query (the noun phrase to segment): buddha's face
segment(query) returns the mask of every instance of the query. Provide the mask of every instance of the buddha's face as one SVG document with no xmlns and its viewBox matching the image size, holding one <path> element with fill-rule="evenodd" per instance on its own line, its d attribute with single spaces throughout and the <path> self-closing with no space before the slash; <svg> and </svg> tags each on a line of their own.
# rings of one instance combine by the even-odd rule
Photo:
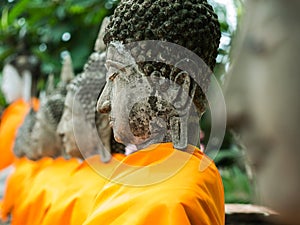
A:
<svg viewBox="0 0 300 225">
<path fill-rule="evenodd" d="M 183 105 L 180 101 L 185 103 L 188 96 L 178 85 L 173 84 L 166 79 L 155 76 L 146 77 L 134 61 L 127 49 L 121 47 L 119 42 L 119 46 L 111 45 L 108 47 L 106 65 L 108 70 L 107 75 L 107 83 L 98 101 L 98 111 L 108 113 L 110 113 L 110 124 L 112 127 L 116 141 L 120 142 L 126 145 L 131 144 L 139 145 L 145 147 L 149 144 L 172 140 L 169 137 L 171 132 L 167 124 L 173 123 L 170 118 L 173 116 L 178 116 L 176 106 Z M 182 98 L 178 99 L 178 93 L 182 93 Z"/>
<path fill-rule="evenodd" d="M 4 67 L 3 72 L 3 78 L 1 88 L 5 97 L 7 102 L 10 103 L 22 97 L 22 87 L 23 83 L 22 79 L 18 73 L 18 72 L 12 65 L 8 64 L 7 63 Z"/>
<path fill-rule="evenodd" d="M 61 155 L 62 147 L 59 137 L 56 132 L 56 128 L 55 128 L 46 121 L 49 121 L 48 116 L 43 110 L 39 110 L 37 113 L 36 117 L 36 121 L 32 131 L 32 141 L 33 143 L 32 154 L 35 158 L 46 157 L 56 157 Z"/>
<path fill-rule="evenodd" d="M 91 121 L 87 120 L 86 114 L 79 99 L 79 96 L 75 96 L 75 95 L 72 91 L 68 91 L 65 101 L 65 105 L 63 114 L 61 119 L 58 125 L 57 133 L 61 136 L 65 151 L 69 156 L 83 159 L 83 157 L 88 157 L 92 155 L 97 154 L 99 137 L 96 129 L 92 126 Z"/>
<path fill-rule="evenodd" d="M 62 138 L 62 142 L 66 153 L 71 156 L 73 157 L 77 157 L 81 158 L 82 157 L 76 142 L 73 125 L 74 126 L 81 126 L 82 121 L 85 121 L 84 116 L 79 114 L 80 111 L 78 102 L 74 101 L 74 93 L 69 91 L 67 95 L 65 100 L 64 111 L 61 119 L 58 125 L 57 132 Z"/>
<path fill-rule="evenodd" d="M 138 78 L 144 76 L 136 68 L 133 60 L 128 51 L 120 52 L 113 46 L 109 46 L 107 54 L 106 66 L 108 70 L 107 75 L 107 82 L 98 102 L 98 109 L 102 112 L 110 113 L 110 124 L 113 130 L 116 141 L 125 144 L 140 144 L 149 138 L 149 133 L 145 130 L 148 124 L 145 124 L 145 118 L 140 117 L 140 129 L 146 131 L 141 135 L 134 135 L 135 130 L 130 129 L 130 116 L 129 116 L 136 101 L 144 102 L 146 98 L 142 97 L 150 94 L 151 89 L 149 83 L 141 82 L 137 82 Z M 145 113 L 147 110 L 145 107 Z M 141 111 L 137 113 L 141 113 Z"/>
</svg>

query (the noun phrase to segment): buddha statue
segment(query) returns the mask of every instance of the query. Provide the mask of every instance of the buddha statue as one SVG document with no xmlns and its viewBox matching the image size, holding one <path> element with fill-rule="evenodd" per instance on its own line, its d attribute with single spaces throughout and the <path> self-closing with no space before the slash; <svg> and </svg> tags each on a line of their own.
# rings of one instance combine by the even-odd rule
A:
<svg viewBox="0 0 300 225">
<path fill-rule="evenodd" d="M 57 132 L 61 137 L 65 152 L 72 160 L 76 160 L 79 165 L 75 168 L 63 168 L 64 173 L 70 175 L 63 180 L 66 189 L 56 194 L 56 198 L 51 203 L 51 207 L 47 209 L 47 213 L 44 216 L 42 224 L 82 224 L 92 208 L 94 199 L 107 180 L 95 173 L 95 168 L 106 171 L 114 169 L 110 160 L 110 152 L 115 156 L 117 151 L 121 151 L 125 148 L 120 144 L 116 145 L 111 138 L 112 132 L 108 122 L 108 116 L 104 115 L 96 114 L 96 103 L 99 91 L 105 82 L 105 53 L 101 53 L 101 45 L 99 45 L 101 38 L 101 29 L 95 45 L 95 51 L 90 56 L 81 73 L 76 76 L 67 87 L 67 93 L 63 115 L 58 125 Z M 121 157 L 123 154 L 117 155 Z"/>
<path fill-rule="evenodd" d="M 45 99 L 41 102 L 41 106 L 39 110 L 36 115 L 36 121 L 33 128 L 31 138 L 32 138 L 33 146 L 30 153 L 27 156 L 32 159 L 38 159 L 42 157 L 50 157 L 55 158 L 63 154 L 63 149 L 60 137 L 59 136 L 56 131 L 59 122 L 63 113 L 65 97 L 66 95 L 66 86 L 70 80 L 74 77 L 71 60 L 70 56 L 66 56 L 64 60 L 61 75 L 61 80 L 58 84 L 54 91 L 44 98 Z"/>
<path fill-rule="evenodd" d="M 44 156 L 56 158 L 56 157 L 61 156 L 62 152 L 62 148 L 61 141 L 59 137 L 56 133 L 57 126 L 59 122 L 63 112 L 64 102 L 64 97 L 58 94 L 48 98 L 45 102 L 41 104 L 41 107 L 36 116 L 36 121 L 34 125 L 31 138 L 33 142 L 33 146 L 31 150 L 33 155 L 30 159 L 38 159 Z"/>
<path fill-rule="evenodd" d="M 24 197 L 28 195 L 28 184 L 38 170 L 38 166 L 35 162 L 27 159 L 35 159 L 32 154 L 32 145 L 31 134 L 35 121 L 35 117 L 36 113 L 32 108 L 26 116 L 22 125 L 18 129 L 13 150 L 14 155 L 16 158 L 13 165 L 15 167 L 6 180 L 4 196 L 2 199 L 1 212 L 3 220 L 10 224 L 13 219 L 15 222 L 15 217 L 14 213 L 16 212 Z"/>
<path fill-rule="evenodd" d="M 104 42 L 107 46 L 106 65 L 107 69 L 106 78 L 106 84 L 97 102 L 97 108 L 100 113 L 109 113 L 109 117 L 116 141 L 126 145 L 130 144 L 136 146 L 136 151 L 132 151 L 116 166 L 107 183 L 97 197 L 93 210 L 83 225 L 102 224 L 170 224 L 174 225 L 191 224 L 212 224 L 219 225 L 224 224 L 224 196 L 221 178 L 213 162 L 199 149 L 195 147 L 194 136 L 200 136 L 199 119 L 206 107 L 207 103 L 205 96 L 208 88 L 211 72 L 215 65 L 220 37 L 220 27 L 216 14 L 206 0 L 176 0 L 172 1 L 160 0 L 125 0 L 120 2 L 109 22 L 104 37 Z"/>
<path fill-rule="evenodd" d="M 96 41 L 95 52 L 91 54 L 87 62 L 84 66 L 84 71 L 71 81 L 67 88 L 68 91 L 65 102 L 65 109 L 57 130 L 62 137 L 66 153 L 73 157 L 84 159 L 96 154 L 100 154 L 102 162 L 108 162 L 110 159 L 110 153 L 122 153 L 124 150 L 124 146 L 116 142 L 112 136 L 112 131 L 109 125 L 109 119 L 107 114 L 100 114 L 96 113 L 96 102 L 100 92 L 105 83 L 105 76 L 106 70 L 104 65 L 106 57 L 105 56 L 105 52 L 100 53 L 97 43 Z"/>
<path fill-rule="evenodd" d="M 36 166 L 32 172 L 22 184 L 23 189 L 18 199 L 18 204 L 13 209 L 13 220 L 19 224 L 30 224 L 34 223 L 41 224 L 54 199 L 58 194 L 57 192 L 62 190 L 66 186 L 64 182 L 70 177 L 70 173 L 80 164 L 76 159 L 70 159 L 65 157 L 61 140 L 56 131 L 63 112 L 66 92 L 66 86 L 73 77 L 71 58 L 69 56 L 64 58 L 60 81 L 54 89 L 50 81 L 47 86 L 47 95 L 41 98 L 41 105 L 35 116 L 35 120 L 30 137 L 31 144 L 31 148 L 25 151 L 25 156 L 31 160 L 27 160 Z M 30 182 L 30 187 L 27 186 Z M 50 75 L 50 80 L 52 79 Z"/>
<path fill-rule="evenodd" d="M 1 113 L 0 134 L 0 199 L 2 199 L 1 212 L 4 217 L 9 214 L 11 208 L 10 201 L 7 200 L 7 195 L 10 200 L 12 196 L 16 199 L 15 195 L 11 196 L 6 192 L 12 193 L 11 191 L 14 187 L 18 188 L 21 186 L 19 181 L 12 185 L 10 181 L 17 177 L 21 177 L 19 172 L 27 171 L 23 168 L 24 163 L 24 149 L 28 147 L 27 130 L 31 119 L 27 118 L 24 126 L 20 128 L 26 116 L 32 109 L 37 110 L 39 101 L 35 97 L 37 94 L 37 84 L 40 77 L 40 63 L 37 57 L 28 53 L 27 49 L 17 47 L 16 53 L 7 57 L 4 61 L 4 66 L 2 70 L 2 75 L 1 88 L 6 101 L 10 105 Z M 15 192 L 19 195 L 20 192 Z"/>
<path fill-rule="evenodd" d="M 30 110 L 30 108 L 38 109 L 38 101 L 35 97 L 37 94 L 37 84 L 40 76 L 40 64 L 38 58 L 32 55 L 29 55 L 23 51 L 21 53 L 10 56 L 5 60 L 1 85 L 2 90 L 7 103 L 10 105 L 5 109 L 1 115 L 0 138 L 0 152 L 1 156 L 0 163 L 0 170 L 4 169 L 10 166 L 14 162 L 13 148 L 16 135 L 18 129 L 21 125 L 26 115 Z"/>
</svg>

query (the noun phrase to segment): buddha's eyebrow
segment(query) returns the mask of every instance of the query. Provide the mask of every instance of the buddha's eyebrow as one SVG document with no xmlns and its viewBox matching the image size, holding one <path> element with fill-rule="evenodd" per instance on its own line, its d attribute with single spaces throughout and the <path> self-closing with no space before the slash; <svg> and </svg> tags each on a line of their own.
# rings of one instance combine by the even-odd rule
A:
<svg viewBox="0 0 300 225">
<path fill-rule="evenodd" d="M 124 69 L 124 68 L 129 65 L 127 65 L 122 62 L 118 62 L 111 60 L 107 59 L 105 64 L 108 70 L 110 68 L 108 67 L 113 67 L 120 70 Z"/>
</svg>

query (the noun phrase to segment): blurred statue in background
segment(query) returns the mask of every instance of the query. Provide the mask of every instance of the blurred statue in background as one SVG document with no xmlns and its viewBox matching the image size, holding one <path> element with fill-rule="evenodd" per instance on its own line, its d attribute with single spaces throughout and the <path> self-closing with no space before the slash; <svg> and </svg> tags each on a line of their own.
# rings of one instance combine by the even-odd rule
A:
<svg viewBox="0 0 300 225">
<path fill-rule="evenodd" d="M 14 146 L 14 154 L 16 158 L 14 162 L 14 169 L 8 178 L 6 182 L 4 195 L 1 207 L 0 219 L 1 217 L 3 221 L 8 221 L 8 223 L 13 216 L 15 220 L 15 213 L 19 205 L 27 194 L 28 189 L 28 185 L 33 177 L 37 172 L 38 168 L 35 162 L 28 160 L 25 156 L 27 152 L 31 152 L 32 146 L 31 134 L 35 121 L 35 115 L 36 113 L 32 108 L 26 116 L 22 125 L 18 130 Z"/>
<path fill-rule="evenodd" d="M 257 201 L 278 211 L 283 219 L 282 224 L 299 224 L 300 218 L 299 214 L 300 208 L 300 180 L 299 176 L 300 166 L 300 153 L 299 149 L 300 143 L 299 132 L 300 116 L 300 79 L 299 72 L 300 28 L 299 24 L 300 18 L 300 2 L 293 0 L 288 2 L 280 0 L 273 1 L 246 1 L 245 15 L 235 48 L 232 67 L 226 89 L 227 102 L 229 117 L 229 125 L 235 129 L 242 143 L 244 143 L 249 161 L 252 166 L 257 185 Z"/>
<path fill-rule="evenodd" d="M 95 44 L 94 51 L 90 56 L 86 64 L 84 65 L 83 72 L 71 81 L 67 88 L 68 91 L 65 102 L 65 107 L 62 119 L 59 124 L 57 132 L 61 135 L 65 148 L 66 153 L 73 157 L 77 157 L 83 159 L 95 155 L 100 155 L 102 162 L 109 162 L 111 155 L 110 153 L 124 153 L 124 145 L 116 143 L 112 135 L 112 131 L 109 125 L 109 119 L 107 114 L 100 114 L 96 113 L 96 103 L 99 95 L 106 82 L 106 70 L 105 65 L 106 55 L 104 51 L 105 47 L 103 40 L 104 30 L 109 20 L 107 16 L 103 21 Z"/>
<path fill-rule="evenodd" d="M 52 203 L 43 220 L 43 225 L 60 224 L 62 225 L 67 224 L 71 225 L 82 224 L 92 209 L 95 197 L 103 187 L 107 180 L 95 171 L 96 168 L 105 174 L 109 170 L 113 171 L 115 167 L 111 155 L 115 158 L 119 159 L 125 155 L 116 153 L 124 153 L 124 145 L 115 142 L 112 136 L 112 132 L 108 122 L 108 115 L 100 114 L 96 113 L 96 102 L 100 92 L 105 83 L 105 54 L 99 43 L 101 43 L 103 32 L 101 28 L 95 46 L 95 51 L 90 56 L 81 73 L 74 78 L 67 87 L 68 92 L 65 101 L 64 112 L 57 129 L 62 139 L 65 151 L 68 156 L 78 159 L 81 163 L 74 171 L 64 171 L 71 172 L 70 179 L 65 179 L 66 191 L 62 191 L 58 193 L 58 197 Z M 103 22 L 101 27 L 105 26 L 105 22 Z"/>
<path fill-rule="evenodd" d="M 85 65 L 83 73 L 78 75 L 68 86 L 68 91 L 65 102 L 65 107 L 63 115 L 58 128 L 58 132 L 62 137 L 65 147 L 66 153 L 73 157 L 77 157 L 82 159 L 99 154 L 103 162 L 108 162 L 110 159 L 110 152 L 119 152 L 123 148 L 121 144 L 117 144 L 112 137 L 112 131 L 109 125 L 108 114 L 100 114 L 96 113 L 96 104 L 99 92 L 105 84 L 105 52 L 103 53 L 94 52 L 90 57 L 88 61 Z"/>
<path fill-rule="evenodd" d="M 0 130 L 0 152 L 1 156 L 0 161 L 0 170 L 1 170 L 12 164 L 14 158 L 13 151 L 14 142 L 17 129 L 22 123 L 26 114 L 28 113 L 31 106 L 37 110 L 38 106 L 38 100 L 32 97 L 37 96 L 37 83 L 40 76 L 40 65 L 38 60 L 35 56 L 22 54 L 10 56 L 6 61 L 3 70 L 3 79 L 1 84 L 1 88 L 6 99 L 6 100 L 10 105 L 2 114 Z"/>
<path fill-rule="evenodd" d="M 62 155 L 63 150 L 60 138 L 56 132 L 57 126 L 59 122 L 63 112 L 64 102 L 65 97 L 59 94 L 55 94 L 44 101 L 46 102 L 42 102 L 39 111 L 37 112 L 36 119 L 33 129 L 32 134 L 32 147 L 31 151 L 32 155 L 27 155 L 31 159 L 38 159 L 42 157 L 48 157 L 55 158 Z"/>
<path fill-rule="evenodd" d="M 27 102 L 30 102 L 32 96 L 37 96 L 37 86 L 38 78 L 40 74 L 39 61 L 35 56 L 31 55 L 13 55 L 8 58 L 5 63 L 3 70 L 2 90 L 7 102 L 11 103 L 19 99 L 23 99 Z"/>
<path fill-rule="evenodd" d="M 67 92 L 66 87 L 69 81 L 74 77 L 71 59 L 69 55 L 64 58 L 61 79 L 56 88 L 53 89 L 53 85 L 48 83 L 47 94 L 41 101 L 41 106 L 36 114 L 36 118 L 30 138 L 32 142 L 31 149 L 25 153 L 28 158 L 35 160 L 39 171 L 30 181 L 31 181 L 30 189 L 26 190 L 27 194 L 21 201 L 14 214 L 13 220 L 20 221 L 21 224 L 41 224 L 46 213 L 49 209 L 52 203 L 60 191 L 62 191 L 65 186 L 64 180 L 69 178 L 71 171 L 77 167 L 79 163 L 76 159 L 65 158 L 63 146 L 60 138 L 56 131 L 59 122 L 63 113 L 65 97 Z"/>
<path fill-rule="evenodd" d="M 66 93 L 66 87 L 69 81 L 74 77 L 71 60 L 69 55 L 65 57 L 61 74 L 61 79 L 56 89 L 52 93 L 48 93 L 44 100 L 42 100 L 40 109 L 36 115 L 36 121 L 33 128 L 31 137 L 33 142 L 31 152 L 28 152 L 27 156 L 31 159 L 38 159 L 42 157 L 48 157 L 55 158 L 62 155 L 63 151 L 61 140 L 59 136 L 56 131 L 63 112 Z"/>
<path fill-rule="evenodd" d="M 24 53 L 20 53 L 7 58 L 4 64 L 2 81 L 1 84 L 1 88 L 4 95 L 9 106 L 1 113 L 0 134 L 0 199 L 2 199 L 7 176 L 12 172 L 12 169 L 18 167 L 13 150 L 17 130 L 21 125 L 26 115 L 32 107 L 37 111 L 38 107 L 39 101 L 33 97 L 37 96 L 37 90 L 36 88 L 38 80 L 40 76 L 40 64 L 38 60 L 35 56 Z M 13 166 L 14 161 L 16 162 Z"/>
</svg>

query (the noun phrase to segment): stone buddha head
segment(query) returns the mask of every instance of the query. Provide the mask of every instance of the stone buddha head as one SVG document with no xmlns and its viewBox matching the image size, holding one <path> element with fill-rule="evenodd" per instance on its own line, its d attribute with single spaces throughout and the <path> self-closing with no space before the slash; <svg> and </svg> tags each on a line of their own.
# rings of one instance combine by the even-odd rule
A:
<svg viewBox="0 0 300 225">
<path fill-rule="evenodd" d="M 103 162 L 108 162 L 111 157 L 110 153 L 124 153 L 124 146 L 115 141 L 112 135 L 112 131 L 109 125 L 108 114 L 96 114 L 96 106 L 97 100 L 105 84 L 105 75 L 107 71 L 105 67 L 105 63 L 106 55 L 104 51 L 105 47 L 103 40 L 104 30 L 109 20 L 106 16 L 102 22 L 98 36 L 95 42 L 94 52 L 90 56 L 83 69 L 83 72 L 76 77 L 68 86 L 67 90 L 68 90 L 65 102 L 65 107 L 63 115 L 58 127 L 57 132 L 61 135 L 65 150 L 68 155 L 82 159 L 94 155 L 99 154 Z"/>
<path fill-rule="evenodd" d="M 62 137 L 63 143 L 67 154 L 73 157 L 82 158 L 86 158 L 93 155 L 100 154 L 101 160 L 106 163 L 110 158 L 110 151 L 117 152 L 116 145 L 112 146 L 113 141 L 111 128 L 110 128 L 107 114 L 100 114 L 96 113 L 96 107 L 97 99 L 101 90 L 105 83 L 105 52 L 103 53 L 94 52 L 91 55 L 87 63 L 85 64 L 83 73 L 79 74 L 76 78 L 72 80 L 67 89 L 68 90 L 65 102 L 65 107 L 63 115 L 58 127 L 57 131 Z"/>
<path fill-rule="evenodd" d="M 207 102 L 205 96 L 209 83 L 211 71 L 215 66 L 220 38 L 220 26 L 216 14 L 206 0 L 177 1 L 155 0 L 141 0 L 137 1 L 127 0 L 120 3 L 116 9 L 106 30 L 104 41 L 107 46 L 107 54 L 106 65 L 108 70 L 107 75 L 107 83 L 98 101 L 98 110 L 103 113 L 110 113 L 110 118 L 116 140 L 124 144 L 134 144 L 139 149 L 146 147 L 151 143 L 172 142 L 175 148 L 184 150 L 191 141 L 189 136 L 198 135 L 199 119 L 205 110 Z M 198 63 L 187 56 L 186 51 L 201 59 L 202 63 Z M 196 128 L 197 132 L 191 128 Z"/>
<path fill-rule="evenodd" d="M 32 132 L 31 136 L 32 142 L 32 146 L 31 153 L 34 159 L 38 159 L 42 157 L 50 157 L 55 158 L 62 155 L 63 151 L 61 140 L 59 136 L 56 132 L 57 126 L 61 118 L 63 112 L 65 96 L 58 94 L 54 94 L 46 99 L 42 104 L 36 115 L 36 120 Z"/>
<path fill-rule="evenodd" d="M 36 114 L 36 120 L 34 126 L 32 130 L 31 138 L 33 143 L 33 146 L 31 150 L 31 154 L 37 159 L 43 157 L 52 157 L 54 158 L 60 156 L 64 153 L 62 144 L 61 139 L 56 131 L 59 122 L 62 116 L 64 107 L 64 103 L 67 91 L 66 88 L 67 85 L 74 76 L 72 68 L 72 62 L 70 56 L 64 57 L 64 60 L 61 75 L 61 79 L 56 88 L 49 93 L 41 100 L 41 104 L 40 108 Z"/>
<path fill-rule="evenodd" d="M 31 152 L 32 146 L 31 134 L 35 121 L 36 117 L 36 113 L 35 111 L 31 109 L 31 111 L 27 114 L 21 127 L 19 127 L 15 141 L 13 150 L 16 157 L 20 158 L 24 156 L 28 156 L 26 157 L 33 160 L 37 160 L 36 155 L 32 155 L 32 150 Z"/>
</svg>

